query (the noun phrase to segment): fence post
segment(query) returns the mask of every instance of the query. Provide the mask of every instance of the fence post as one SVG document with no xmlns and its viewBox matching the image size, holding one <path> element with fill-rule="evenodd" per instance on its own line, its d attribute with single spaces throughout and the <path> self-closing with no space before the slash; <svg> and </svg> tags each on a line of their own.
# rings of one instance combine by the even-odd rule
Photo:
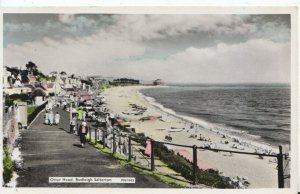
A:
<svg viewBox="0 0 300 194">
<path fill-rule="evenodd" d="M 288 153 L 289 153 L 289 148 L 288 146 L 284 146 L 282 147 L 283 157 L 283 165 L 284 169 L 283 173 L 284 179 L 284 186 L 285 188 L 289 188 L 290 186 L 290 171 L 291 173 L 290 164 L 290 157 Z"/>
<path fill-rule="evenodd" d="M 283 165 L 283 161 L 282 146 L 279 146 L 279 154 L 277 154 L 278 168 L 278 187 L 280 188 L 284 188 L 284 180 Z"/>
<path fill-rule="evenodd" d="M 151 171 L 154 171 L 155 167 L 154 160 L 154 140 L 152 139 L 150 140 L 151 144 Z"/>
<path fill-rule="evenodd" d="M 117 134 L 113 133 L 113 154 L 115 154 L 116 150 L 115 139 L 115 135 Z"/>
<path fill-rule="evenodd" d="M 105 147 L 105 133 L 106 132 L 102 131 L 102 138 L 103 146 L 103 150 Z"/>
<path fill-rule="evenodd" d="M 97 143 L 97 128 L 95 128 L 95 146 Z"/>
<path fill-rule="evenodd" d="M 196 185 L 196 176 L 197 162 L 197 147 L 195 144 L 193 147 L 193 185 Z"/>
<path fill-rule="evenodd" d="M 129 135 L 128 146 L 128 156 L 129 154 L 128 159 L 130 163 L 131 160 L 131 138 Z"/>
</svg>

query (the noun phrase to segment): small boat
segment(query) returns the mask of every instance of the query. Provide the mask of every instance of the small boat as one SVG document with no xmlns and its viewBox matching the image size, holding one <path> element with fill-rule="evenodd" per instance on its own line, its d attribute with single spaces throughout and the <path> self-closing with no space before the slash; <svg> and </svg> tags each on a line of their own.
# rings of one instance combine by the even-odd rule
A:
<svg viewBox="0 0 300 194">
<path fill-rule="evenodd" d="M 171 132 L 180 132 L 184 130 L 183 128 L 172 128 L 167 131 Z"/>
</svg>

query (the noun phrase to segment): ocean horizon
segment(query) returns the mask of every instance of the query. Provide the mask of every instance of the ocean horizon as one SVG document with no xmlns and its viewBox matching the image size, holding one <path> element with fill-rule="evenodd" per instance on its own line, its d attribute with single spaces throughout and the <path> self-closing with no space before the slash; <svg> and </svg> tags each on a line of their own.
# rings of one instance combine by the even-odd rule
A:
<svg viewBox="0 0 300 194">
<path fill-rule="evenodd" d="M 213 83 L 193 82 L 185 82 L 187 83 L 181 82 L 165 82 L 165 85 L 168 86 L 204 86 L 222 86 L 227 87 L 237 86 L 254 87 L 254 86 L 259 87 L 270 87 L 285 86 L 289 86 L 292 84 L 288 83 L 278 83 L 274 82 L 266 83 L 253 83 L 249 82 L 245 83 L 240 83 L 236 82 L 230 83 L 221 83 L 217 82 Z"/>
</svg>

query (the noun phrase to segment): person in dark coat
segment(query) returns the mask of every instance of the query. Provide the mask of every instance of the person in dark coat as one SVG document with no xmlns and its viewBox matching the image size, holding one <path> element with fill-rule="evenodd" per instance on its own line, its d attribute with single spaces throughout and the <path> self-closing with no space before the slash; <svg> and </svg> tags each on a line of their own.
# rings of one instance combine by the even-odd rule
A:
<svg viewBox="0 0 300 194">
<path fill-rule="evenodd" d="M 79 134 L 78 134 L 80 137 L 81 146 L 84 147 L 86 142 L 86 136 L 88 132 L 89 128 L 88 130 L 87 124 L 86 122 L 82 122 L 82 123 L 79 127 Z"/>
</svg>

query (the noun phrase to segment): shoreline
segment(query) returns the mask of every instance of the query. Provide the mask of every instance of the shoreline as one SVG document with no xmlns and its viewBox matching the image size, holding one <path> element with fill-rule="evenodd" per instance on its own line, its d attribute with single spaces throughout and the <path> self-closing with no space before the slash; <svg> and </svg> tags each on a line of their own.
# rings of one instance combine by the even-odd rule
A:
<svg viewBox="0 0 300 194">
<path fill-rule="evenodd" d="M 135 128 L 137 133 L 145 133 L 145 135 L 158 141 L 165 141 L 165 137 L 170 134 L 172 137 L 172 143 L 187 145 L 210 146 L 213 148 L 231 150 L 236 150 L 246 152 L 255 152 L 255 147 L 244 142 L 240 143 L 234 141 L 233 137 L 225 136 L 224 139 L 223 133 L 217 132 L 199 125 L 192 126 L 191 121 L 180 117 L 181 115 L 172 114 L 157 106 L 149 101 L 149 98 L 141 93 L 140 90 L 158 86 L 126 86 L 124 87 L 117 87 L 111 88 L 103 92 L 106 97 L 106 104 L 108 109 L 117 115 L 125 119 L 130 123 L 131 127 Z M 223 175 L 231 177 L 245 177 L 250 183 L 249 188 L 277 188 L 277 176 L 276 163 L 270 162 L 269 158 L 260 159 L 256 156 L 251 156 L 239 154 L 232 154 L 217 152 L 198 150 L 198 158 L 206 165 L 218 170 L 223 173 Z M 145 107 L 147 110 L 141 115 L 134 115 L 130 104 L 134 104 Z M 161 119 L 146 121 L 140 121 L 140 118 L 148 116 L 161 116 Z M 191 135 L 198 135 L 201 134 L 201 137 L 210 141 L 199 141 L 198 138 L 191 138 Z M 181 129 L 183 130 L 174 132 L 170 131 L 171 128 Z M 178 147 L 172 146 L 167 146 L 176 151 Z M 234 149 L 233 147 L 237 145 L 240 145 Z M 224 144 L 224 140 L 229 143 Z M 186 151 L 191 152 L 191 150 L 186 149 Z"/>
<path fill-rule="evenodd" d="M 246 136 L 256 136 L 243 131 L 233 130 L 228 130 L 224 131 L 223 129 L 213 129 L 213 126 L 208 126 L 209 125 L 214 125 L 205 121 L 194 117 L 183 115 L 177 113 L 173 110 L 165 107 L 161 104 L 159 103 L 152 97 L 147 96 L 143 94 L 140 90 L 145 89 L 150 89 L 148 88 L 142 88 L 138 90 L 137 89 L 137 93 L 149 103 L 160 111 L 165 113 L 170 114 L 177 119 L 182 120 L 185 122 L 192 123 L 195 125 L 200 125 L 201 129 L 209 131 L 213 133 L 219 133 L 220 135 L 224 135 L 229 138 L 234 139 L 239 139 L 247 144 L 249 144 L 255 148 L 259 149 L 260 148 L 271 150 L 276 154 L 280 152 L 278 152 L 278 147 L 275 147 L 275 146 L 263 141 L 257 141 L 241 137 L 237 135 L 231 134 L 232 133 L 242 134 L 246 134 Z M 207 126 L 203 126 L 203 125 L 207 125 Z"/>
</svg>

